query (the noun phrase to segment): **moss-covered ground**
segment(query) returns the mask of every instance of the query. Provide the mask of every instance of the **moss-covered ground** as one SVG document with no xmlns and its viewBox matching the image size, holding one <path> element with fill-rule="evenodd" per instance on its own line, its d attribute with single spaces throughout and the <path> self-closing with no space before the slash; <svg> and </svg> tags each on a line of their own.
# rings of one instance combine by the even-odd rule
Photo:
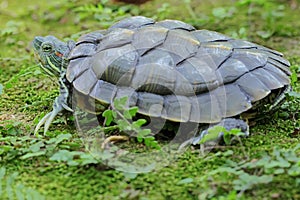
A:
<svg viewBox="0 0 300 200">
<path fill-rule="evenodd" d="M 88 199 L 258 199 L 300 199 L 300 129 L 299 110 L 300 36 L 300 0 L 283 1 L 243 0 L 222 1 L 218 0 L 185 0 L 181 1 L 171 0 L 163 1 L 155 0 L 139 6 L 92 0 L 81 1 L 73 0 L 54 0 L 50 1 L 40 0 L 1 0 L 0 5 L 0 152 L 0 199 Z M 61 39 L 77 38 L 81 33 L 106 28 L 119 19 L 131 15 L 145 15 L 159 20 L 169 18 L 182 20 L 191 24 L 200 29 L 215 30 L 236 38 L 246 39 L 272 48 L 284 53 L 285 57 L 291 62 L 293 74 L 291 78 L 294 91 L 277 112 L 251 126 L 251 138 L 241 138 L 240 142 L 229 146 L 217 148 L 202 157 L 198 148 L 190 148 L 169 165 L 153 172 L 135 175 L 121 172 L 96 162 L 88 156 L 72 122 L 65 126 L 63 117 L 57 117 L 47 135 L 33 136 L 33 130 L 39 119 L 52 109 L 52 103 L 58 92 L 58 86 L 40 70 L 34 58 L 31 42 L 36 35 L 54 35 Z M 53 159 L 53 154 L 60 155 L 61 159 Z M 143 145 L 136 145 L 136 149 Z"/>
</svg>

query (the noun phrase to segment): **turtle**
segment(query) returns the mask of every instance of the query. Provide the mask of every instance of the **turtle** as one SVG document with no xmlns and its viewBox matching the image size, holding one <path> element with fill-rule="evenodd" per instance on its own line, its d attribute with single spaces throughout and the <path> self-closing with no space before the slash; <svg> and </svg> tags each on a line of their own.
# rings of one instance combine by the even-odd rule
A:
<svg viewBox="0 0 300 200">
<path fill-rule="evenodd" d="M 208 30 L 198 30 L 191 25 L 181 21 L 168 19 L 160 21 L 141 16 L 133 16 L 117 22 L 107 29 L 94 31 L 81 36 L 77 41 L 70 41 L 64 42 L 53 36 L 36 36 L 33 41 L 33 46 L 43 70 L 49 75 L 57 79 L 60 86 L 60 93 L 53 103 L 53 110 L 41 119 L 35 129 L 36 134 L 44 124 L 44 133 L 46 133 L 55 116 L 62 111 L 73 112 L 71 105 L 75 91 L 77 95 L 91 99 L 101 106 L 97 107 L 97 112 L 101 113 L 111 105 L 114 99 L 124 96 L 128 96 L 128 106 L 137 106 L 140 114 L 173 122 L 186 123 L 190 122 L 199 124 L 214 125 L 222 124 L 227 130 L 234 128 L 240 128 L 245 134 L 249 136 L 247 120 L 259 116 L 263 116 L 278 107 L 283 101 L 286 92 L 291 90 L 290 81 L 290 63 L 280 52 L 245 40 L 235 39 L 220 33 Z M 193 141 L 197 141 L 207 133 L 207 129 L 200 133 Z M 80 106 L 89 111 L 88 100 Z"/>
</svg>

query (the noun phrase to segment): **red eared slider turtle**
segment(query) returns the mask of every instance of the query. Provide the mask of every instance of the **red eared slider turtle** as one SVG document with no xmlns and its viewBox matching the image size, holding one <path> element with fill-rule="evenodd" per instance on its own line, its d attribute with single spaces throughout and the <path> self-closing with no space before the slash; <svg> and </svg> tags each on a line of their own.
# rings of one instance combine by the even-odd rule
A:
<svg viewBox="0 0 300 200">
<path fill-rule="evenodd" d="M 158 22 L 148 18 L 138 16 L 124 19 L 106 30 L 92 32 L 81 37 L 77 42 L 71 41 L 64 43 L 53 36 L 39 37 L 34 37 L 33 46 L 46 73 L 59 79 L 60 89 L 60 94 L 54 101 L 53 110 L 42 119 L 37 126 L 35 132 L 44 124 L 44 133 L 48 130 L 49 126 L 56 115 L 63 110 L 71 111 L 71 96 L 76 92 L 81 95 L 92 99 L 107 108 L 115 99 L 125 95 L 129 97 L 128 104 L 139 108 L 139 113 L 147 116 L 163 118 L 170 121 L 179 122 L 192 122 L 202 124 L 213 124 L 222 123 L 228 129 L 238 127 L 246 133 L 248 126 L 243 120 L 238 119 L 242 114 L 253 117 L 258 113 L 262 114 L 276 107 L 290 87 L 289 74 L 290 76 L 289 63 L 281 53 L 253 43 L 241 40 L 233 39 L 217 32 L 205 30 L 197 30 L 192 26 L 183 22 L 174 20 L 166 20 Z M 83 104 L 82 107 L 89 107 Z"/>
</svg>

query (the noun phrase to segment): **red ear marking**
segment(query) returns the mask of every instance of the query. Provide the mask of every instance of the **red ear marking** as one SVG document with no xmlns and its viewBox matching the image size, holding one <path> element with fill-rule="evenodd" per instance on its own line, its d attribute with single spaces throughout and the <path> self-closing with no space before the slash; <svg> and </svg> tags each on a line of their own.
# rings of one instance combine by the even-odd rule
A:
<svg viewBox="0 0 300 200">
<path fill-rule="evenodd" d="M 63 54 L 57 51 L 55 52 L 56 56 L 61 57 L 63 56 Z"/>
</svg>

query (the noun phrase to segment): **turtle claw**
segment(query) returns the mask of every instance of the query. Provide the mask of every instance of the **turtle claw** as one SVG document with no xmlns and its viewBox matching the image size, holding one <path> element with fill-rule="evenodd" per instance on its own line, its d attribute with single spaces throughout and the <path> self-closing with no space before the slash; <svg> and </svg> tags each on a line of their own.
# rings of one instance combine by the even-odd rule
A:
<svg viewBox="0 0 300 200">
<path fill-rule="evenodd" d="M 68 106 L 68 105 L 63 103 L 62 106 L 65 110 L 72 112 L 74 112 L 74 110 Z"/>
<path fill-rule="evenodd" d="M 51 113 L 46 114 L 39 122 L 36 127 L 34 131 L 34 135 L 38 135 L 38 132 L 40 128 L 44 123 L 45 125 L 45 123 L 51 114 L 53 112 L 49 112 Z M 44 133 L 45 135 L 45 130 Z"/>
<path fill-rule="evenodd" d="M 53 110 L 53 111 L 47 114 L 46 116 L 48 117 L 44 125 L 44 135 L 45 135 L 49 128 L 52 122 L 56 116 L 60 111 L 57 111 Z M 51 115 L 48 115 L 49 114 Z"/>
<path fill-rule="evenodd" d="M 60 107 L 57 109 L 53 109 L 53 111 L 45 115 L 39 122 L 35 129 L 34 134 L 35 135 L 37 135 L 38 131 L 43 124 L 44 126 L 44 135 L 45 135 L 49 128 L 52 122 L 58 113 L 62 111 L 63 109 L 64 108 Z"/>
<path fill-rule="evenodd" d="M 57 115 L 59 113 L 65 109 L 66 110 L 73 112 L 73 110 L 65 103 L 64 96 L 58 96 L 55 100 L 53 106 L 53 110 L 49 113 L 44 116 L 39 122 L 35 129 L 34 134 L 35 135 L 37 135 L 38 131 L 43 124 L 44 126 L 44 135 L 45 135 L 49 128 L 52 122 Z"/>
</svg>

